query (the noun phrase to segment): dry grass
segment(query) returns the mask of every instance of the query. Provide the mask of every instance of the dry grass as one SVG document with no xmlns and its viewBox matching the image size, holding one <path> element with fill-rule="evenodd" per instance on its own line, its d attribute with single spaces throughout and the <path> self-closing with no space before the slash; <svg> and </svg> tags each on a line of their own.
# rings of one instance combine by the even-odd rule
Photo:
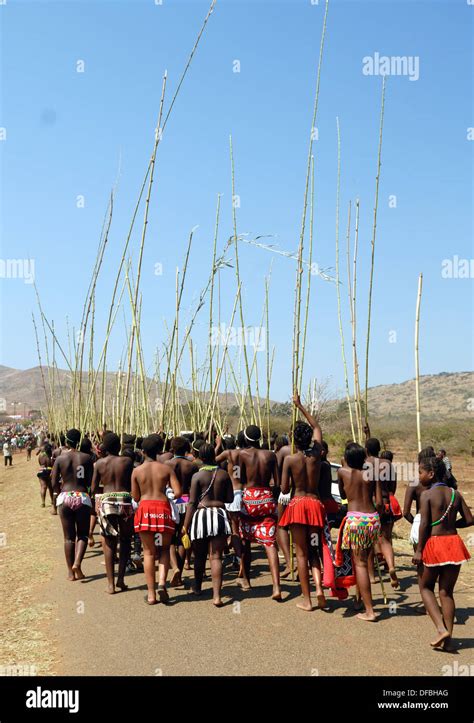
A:
<svg viewBox="0 0 474 723">
<path fill-rule="evenodd" d="M 14 455 L 12 470 L 0 468 L 1 532 L 6 534 L 5 544 L 0 549 L 0 568 L 1 604 L 3 619 L 0 652 L 0 666 L 34 666 L 38 675 L 51 674 L 54 667 L 54 648 L 48 637 L 46 621 L 50 618 L 53 608 L 52 604 L 38 602 L 37 588 L 52 578 L 53 564 L 51 550 L 55 542 L 52 523 L 50 526 L 48 502 L 46 510 L 40 507 L 39 482 L 36 477 L 38 466 L 34 454 L 30 463 L 26 461 L 26 453 Z"/>
</svg>

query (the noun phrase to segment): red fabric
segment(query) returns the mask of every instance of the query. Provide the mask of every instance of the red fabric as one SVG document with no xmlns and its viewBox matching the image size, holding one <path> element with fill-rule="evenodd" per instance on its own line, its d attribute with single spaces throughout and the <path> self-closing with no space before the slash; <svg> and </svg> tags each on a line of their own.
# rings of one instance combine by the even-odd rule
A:
<svg viewBox="0 0 474 723">
<path fill-rule="evenodd" d="M 164 533 L 173 533 L 175 529 L 175 523 L 172 518 L 171 507 L 169 501 L 153 500 L 141 500 L 134 516 L 134 528 L 135 532 L 147 532 L 145 531 Z"/>
<path fill-rule="evenodd" d="M 343 557 L 342 542 L 345 523 L 347 519 L 346 515 L 341 522 L 338 533 L 337 544 L 336 542 L 335 563 L 336 566 L 341 566 L 343 563 Z"/>
<path fill-rule="evenodd" d="M 423 550 L 422 557 L 423 563 L 428 566 L 435 566 L 453 564 L 459 564 L 470 559 L 470 555 L 461 537 L 457 534 L 445 535 L 430 536 Z"/>
<path fill-rule="evenodd" d="M 277 523 L 276 519 L 272 517 L 262 518 L 263 519 L 241 517 L 239 521 L 239 529 L 240 537 L 244 540 L 256 543 L 260 543 L 266 546 L 274 546 L 276 539 L 276 535 Z"/>
<path fill-rule="evenodd" d="M 239 521 L 239 532 L 242 539 L 252 542 L 260 543 L 266 546 L 274 546 L 276 538 L 277 521 L 276 516 L 277 505 L 269 488 L 245 488 L 242 499 L 242 510 Z"/>
<path fill-rule="evenodd" d="M 348 596 L 347 590 L 351 587 L 355 586 L 357 583 L 354 564 L 352 554 L 351 556 L 352 564 L 350 569 L 346 574 L 342 574 L 342 569 L 336 579 L 336 587 L 339 589 L 346 590 L 346 596 L 343 595 L 341 599 Z M 343 556 L 348 555 L 350 551 L 342 549 L 343 532 L 347 516 L 343 518 L 339 529 L 335 554 L 334 565 L 338 568 L 342 568 L 345 561 Z"/>
<path fill-rule="evenodd" d="M 390 494 L 390 507 L 394 521 L 396 521 L 402 518 L 402 511 L 398 501 L 395 496 L 391 493 Z"/>
<path fill-rule="evenodd" d="M 323 529 L 325 522 L 325 510 L 321 501 L 315 498 L 304 496 L 294 496 L 286 507 L 280 520 L 279 525 L 283 527 L 293 524 L 302 524 Z"/>
<path fill-rule="evenodd" d="M 340 506 L 333 497 L 325 499 L 322 500 L 322 504 L 324 505 L 325 509 L 327 515 L 332 514 L 336 514 L 339 512 Z"/>
<path fill-rule="evenodd" d="M 271 490 L 266 487 L 254 487 L 252 488 L 246 488 L 243 494 L 242 503 L 243 507 L 242 508 L 243 513 L 250 517 L 261 518 L 276 514 L 277 506 Z"/>
</svg>

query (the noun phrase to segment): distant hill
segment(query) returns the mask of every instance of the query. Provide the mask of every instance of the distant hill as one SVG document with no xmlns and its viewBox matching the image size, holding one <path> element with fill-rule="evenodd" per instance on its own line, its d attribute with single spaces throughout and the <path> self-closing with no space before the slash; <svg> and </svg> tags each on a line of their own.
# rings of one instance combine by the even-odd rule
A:
<svg viewBox="0 0 474 723">
<path fill-rule="evenodd" d="M 444 372 L 436 375 L 425 375 L 420 377 L 420 399 L 421 413 L 424 418 L 441 421 L 447 417 L 462 419 L 474 419 L 474 372 L 466 372 L 448 373 Z M 400 417 L 416 413 L 415 391 L 415 380 L 412 379 L 399 384 L 381 385 L 370 388 L 368 394 L 370 415 L 376 417 Z"/>
<path fill-rule="evenodd" d="M 420 381 L 422 416 L 433 421 L 449 418 L 464 419 L 472 419 L 474 411 L 474 372 L 458 372 L 421 376 Z M 19 403 L 16 410 L 19 414 L 24 412 L 23 404 L 27 410 L 44 408 L 45 404 L 43 386 L 40 367 L 24 370 L 19 370 L 0 366 L 0 400 L 5 400 L 6 412 L 13 413 L 13 402 Z M 380 385 L 369 389 L 369 403 L 370 417 L 398 418 L 415 415 L 415 383 L 413 379 L 397 384 Z M 65 391 L 70 387 L 71 375 L 67 370 L 59 370 L 58 377 Z M 107 373 L 107 393 L 113 394 L 116 376 L 114 373 Z M 344 400 L 335 400 L 329 405 L 335 408 Z M 157 395 L 156 385 L 151 385 L 151 396 Z M 234 404 L 234 395 L 228 394 L 229 406 Z M 181 390 L 180 395 L 184 402 L 186 390 Z M 221 402 L 225 400 L 225 395 L 221 395 Z M 47 378 L 47 368 L 43 369 Z M 286 406 L 276 403 L 277 407 Z"/>
</svg>

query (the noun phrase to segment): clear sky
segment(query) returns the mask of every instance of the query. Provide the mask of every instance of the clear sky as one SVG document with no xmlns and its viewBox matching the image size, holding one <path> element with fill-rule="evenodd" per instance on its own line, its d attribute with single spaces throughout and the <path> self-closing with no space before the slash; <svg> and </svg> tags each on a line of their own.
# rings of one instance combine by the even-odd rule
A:
<svg viewBox="0 0 474 723">
<path fill-rule="evenodd" d="M 337 169 L 336 115 L 340 118 L 342 163 L 340 229 L 343 310 L 348 354 L 349 338 L 345 244 L 347 203 L 360 197 L 359 266 L 359 339 L 364 341 L 382 77 L 363 73 L 363 58 L 375 55 L 412 57 L 412 75 L 389 75 L 387 82 L 373 301 L 370 385 L 398 382 L 414 376 L 413 336 L 418 273 L 424 272 L 420 350 L 422 374 L 472 369 L 473 278 L 444 278 L 443 260 L 473 258 L 472 141 L 467 130 L 474 125 L 472 55 L 474 6 L 463 0 L 440 2 L 330 2 L 317 124 L 319 138 L 314 144 L 316 185 L 314 259 L 322 268 L 335 266 L 335 209 Z M 97 345 L 102 337 L 112 287 L 136 199 L 151 152 L 164 71 L 168 70 L 167 99 L 169 103 L 210 2 L 165 0 L 54 2 L 8 0 L 0 9 L 2 28 L 2 101 L 0 123 L 7 135 L 0 143 L 2 171 L 1 260 L 32 258 L 44 309 L 66 345 L 66 318 L 78 327 L 108 200 L 122 159 L 109 244 L 97 292 Z M 307 0 L 218 0 L 159 146 L 142 275 L 142 337 L 148 365 L 152 365 L 154 349 L 166 340 L 164 318 L 173 323 L 175 268 L 181 265 L 190 229 L 197 226 L 183 305 L 183 319 L 192 309 L 209 275 L 217 193 L 222 193 L 219 249 L 232 234 L 229 134 L 234 138 L 238 232 L 266 236 L 281 249 L 296 252 L 301 221 L 307 153 L 324 6 Z M 240 243 L 245 322 L 260 325 L 266 276 L 272 260 L 270 335 L 276 350 L 271 397 L 286 400 L 291 387 L 291 348 L 295 261 Z M 305 373 L 343 388 L 335 285 L 314 277 Z M 34 288 L 23 279 L 1 278 L 3 325 L 1 363 L 22 369 L 38 365 L 30 316 L 35 307 Z M 222 317 L 228 320 L 236 288 L 233 268 L 222 272 Z M 120 314 L 110 348 L 109 369 L 116 367 L 124 345 L 124 322 Z M 193 336 L 196 347 L 204 348 L 207 306 Z M 133 240 L 133 257 L 136 262 L 143 210 Z M 155 275 L 156 263 L 162 264 L 163 275 Z M 77 207 L 77 196 L 84 196 L 84 207 Z"/>
</svg>

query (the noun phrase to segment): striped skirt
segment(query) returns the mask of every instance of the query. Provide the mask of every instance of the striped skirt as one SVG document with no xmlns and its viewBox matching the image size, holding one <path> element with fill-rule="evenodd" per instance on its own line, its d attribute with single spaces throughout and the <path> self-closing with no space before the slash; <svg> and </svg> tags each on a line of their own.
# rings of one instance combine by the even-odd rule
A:
<svg viewBox="0 0 474 723">
<path fill-rule="evenodd" d="M 191 541 L 204 539 L 219 536 L 227 536 L 231 534 L 231 528 L 229 522 L 227 513 L 224 508 L 214 507 L 202 508 L 197 509 L 192 519 L 190 531 L 190 537 Z"/>
</svg>

